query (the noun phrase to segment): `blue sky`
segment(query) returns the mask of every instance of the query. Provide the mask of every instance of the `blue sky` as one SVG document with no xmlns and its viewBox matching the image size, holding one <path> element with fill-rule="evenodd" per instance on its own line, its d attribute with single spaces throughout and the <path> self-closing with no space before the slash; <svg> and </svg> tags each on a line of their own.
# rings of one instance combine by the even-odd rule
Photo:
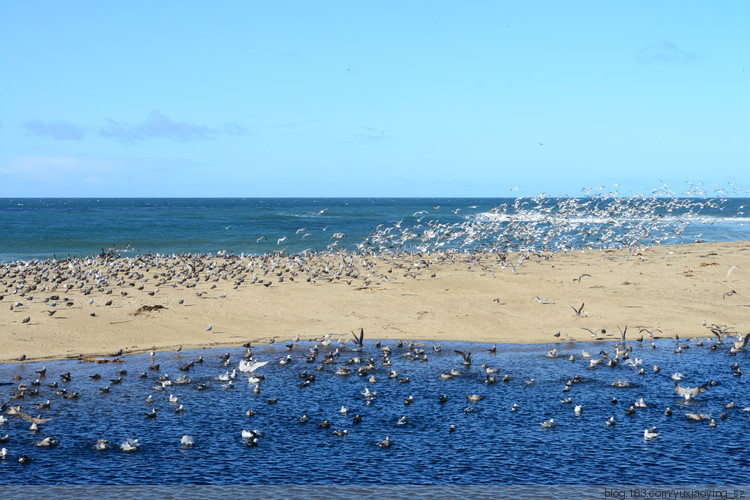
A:
<svg viewBox="0 0 750 500">
<path fill-rule="evenodd" d="M 579 195 L 582 188 L 616 184 L 623 194 L 648 191 L 666 182 L 676 193 L 693 181 L 726 188 L 732 180 L 742 195 L 750 184 L 750 39 L 746 23 L 750 10 L 747 2 L 599 2 L 436 1 L 320 2 L 301 1 L 147 2 L 3 2 L 0 16 L 0 196 L 513 196 L 521 194 Z"/>
</svg>

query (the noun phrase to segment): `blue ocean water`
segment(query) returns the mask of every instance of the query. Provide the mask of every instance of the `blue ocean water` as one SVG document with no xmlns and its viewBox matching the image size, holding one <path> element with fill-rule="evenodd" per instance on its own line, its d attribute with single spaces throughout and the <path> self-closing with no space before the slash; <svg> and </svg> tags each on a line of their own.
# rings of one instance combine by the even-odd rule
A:
<svg viewBox="0 0 750 500">
<path fill-rule="evenodd" d="M 9 402 L 28 414 L 51 418 L 34 434 L 25 420 L 11 414 L 0 430 L 8 456 L 0 462 L 0 482 L 6 484 L 656 484 L 745 484 L 748 465 L 748 397 L 744 380 L 730 364 L 746 370 L 749 356 L 745 351 L 730 357 L 727 342 L 713 349 L 690 342 L 661 339 L 651 343 L 630 341 L 630 360 L 589 370 L 590 359 L 603 359 L 600 349 L 614 358 L 614 344 L 499 345 L 495 354 L 485 344 L 443 343 L 441 352 L 434 352 L 431 342 L 416 348 L 426 350 L 427 362 L 392 341 L 383 343 L 392 347 L 391 366 L 383 365 L 381 350 L 367 340 L 361 353 L 342 346 L 330 365 L 320 361 L 339 346 L 321 347 L 317 360 L 309 364 L 305 358 L 314 342 L 300 342 L 291 349 L 277 344 L 253 348 L 254 359 L 270 363 L 256 371 L 264 376 L 255 395 L 247 374 L 239 374 L 230 389 L 219 377 L 237 368 L 243 349 L 186 351 L 126 356 L 122 362 L 102 364 L 62 361 L 0 365 L 0 382 L 5 396 L 21 382 L 30 387 L 43 365 L 47 376 L 39 379 L 39 395 Z M 677 394 L 671 375 L 680 372 L 683 386 L 707 385 L 707 390 L 688 402 Z M 163 375 L 190 377 L 187 384 L 157 389 Z M 258 446 L 248 447 L 240 437 L 242 430 L 258 430 Z M 126 439 L 139 439 L 140 449 L 132 453 L 119 449 Z M 499 369 L 495 384 L 487 385 L 484 365 Z M 56 447 L 44 448 L 33 445 L 49 435 L 60 441 Z M 687 419 L 687 413 L 710 415 L 718 424 Z M 184 373 L 178 368 L 201 356 L 205 360 Z M 362 377 L 356 372 L 372 357 L 375 366 Z M 80 394 L 79 399 L 66 399 L 55 392 L 62 389 Z M 110 448 L 100 451 L 93 448 L 98 439 L 108 439 Z M 466 367 L 456 350 L 472 354 L 472 364 Z M 194 447 L 181 447 L 182 434 L 192 435 Z M 316 377 L 308 386 L 300 387 L 302 372 Z M 656 427 L 657 438 L 644 440 L 644 430 Z M 540 423 L 554 418 L 556 427 L 545 430 Z M 36 410 L 36 404 L 50 399 L 50 409 Z M 448 381 L 439 376 L 452 370 L 459 374 Z M 389 449 L 377 445 L 388 436 L 393 443 Z M 33 462 L 23 465 L 16 460 L 23 453 Z M 377 394 L 369 400 L 362 395 L 366 387 Z M 336 375 L 343 366 L 352 369 L 349 376 Z M 611 386 L 617 380 L 629 383 L 624 389 Z M 556 359 L 544 356 L 553 348 L 559 352 Z M 642 398 L 646 406 L 627 411 Z M 348 430 L 346 436 L 336 437 L 333 430 Z M 173 412 L 179 403 L 185 407 L 181 415 Z M 291 362 L 281 365 L 278 360 L 289 355 Z M 475 403 L 466 398 L 475 394 L 482 398 Z M 610 428 L 604 423 L 612 416 L 616 423 Z M 673 353 L 677 344 L 684 347 L 681 354 Z M 228 366 L 219 358 L 229 352 Z M 566 381 L 577 378 L 566 393 Z M 299 423 L 300 416 L 308 415 L 308 423 Z M 583 411 L 576 416 L 574 405 L 580 405 Z M 157 418 L 145 418 L 155 408 Z M 330 428 L 317 426 L 328 419 Z M 69 371 L 70 382 L 60 378 Z M 585 349 L 593 358 L 582 358 Z"/>
<path fill-rule="evenodd" d="M 673 244 L 698 241 L 729 241 L 750 239 L 750 219 L 745 212 L 750 198 L 622 198 L 599 196 L 580 198 L 539 197 L 531 198 L 468 199 L 464 198 L 348 198 L 326 199 L 297 198 L 251 199 L 28 199 L 0 198 L 0 262 L 95 255 L 111 249 L 129 257 L 141 253 L 215 253 L 221 251 L 256 254 L 279 252 L 293 253 L 344 248 L 351 250 L 434 250 L 452 248 L 464 250 L 547 249 L 556 250 L 584 246 L 597 247 L 646 244 Z"/>
</svg>

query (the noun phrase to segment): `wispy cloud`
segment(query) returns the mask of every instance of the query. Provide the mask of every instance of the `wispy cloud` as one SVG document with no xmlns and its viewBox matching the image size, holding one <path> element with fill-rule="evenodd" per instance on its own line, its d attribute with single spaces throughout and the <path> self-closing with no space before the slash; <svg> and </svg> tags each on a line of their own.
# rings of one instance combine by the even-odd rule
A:
<svg viewBox="0 0 750 500">
<path fill-rule="evenodd" d="M 665 40 L 664 40 L 645 46 L 638 51 L 637 60 L 643 63 L 660 63 L 664 64 L 677 63 L 686 63 L 695 61 L 698 57 L 693 53 L 679 47 L 675 44 Z"/>
<path fill-rule="evenodd" d="M 81 128 L 71 123 L 59 121 L 53 122 L 44 122 L 37 120 L 31 120 L 24 123 L 24 127 L 33 134 L 39 137 L 46 137 L 58 140 L 79 140 L 83 138 L 84 134 Z"/>
<path fill-rule="evenodd" d="M 125 124 L 112 120 L 108 120 L 108 124 L 99 131 L 105 137 L 128 142 L 132 142 L 149 139 L 166 139 L 181 142 L 190 142 L 204 140 L 213 140 L 220 135 L 244 135 L 248 133 L 244 127 L 233 123 L 227 123 L 217 127 L 211 127 L 185 122 L 175 121 L 154 109 L 143 122 L 135 124 Z"/>
</svg>

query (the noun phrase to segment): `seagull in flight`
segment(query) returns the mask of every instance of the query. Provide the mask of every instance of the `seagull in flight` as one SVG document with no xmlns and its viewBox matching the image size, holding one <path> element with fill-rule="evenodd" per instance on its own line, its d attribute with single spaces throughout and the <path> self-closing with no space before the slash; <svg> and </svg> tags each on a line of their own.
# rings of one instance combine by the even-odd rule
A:
<svg viewBox="0 0 750 500">
<path fill-rule="evenodd" d="M 698 395 L 703 392 L 707 389 L 706 385 L 699 386 L 694 388 L 686 387 L 682 387 L 675 381 L 675 389 L 678 394 L 683 397 L 687 401 Z"/>
<path fill-rule="evenodd" d="M 596 337 L 599 333 L 605 334 L 606 333 L 606 329 L 602 328 L 595 331 L 592 330 L 588 328 L 583 327 L 580 329 L 583 329 L 587 331 L 591 334 L 592 337 Z"/>
</svg>

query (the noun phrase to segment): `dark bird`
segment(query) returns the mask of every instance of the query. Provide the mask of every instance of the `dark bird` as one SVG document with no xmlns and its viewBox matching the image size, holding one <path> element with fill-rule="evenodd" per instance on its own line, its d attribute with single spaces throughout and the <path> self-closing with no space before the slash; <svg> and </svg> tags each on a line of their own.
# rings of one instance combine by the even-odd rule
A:
<svg viewBox="0 0 750 500">
<path fill-rule="evenodd" d="M 461 351 L 457 350 L 454 350 L 454 352 L 462 356 L 464 361 L 463 360 L 464 365 L 468 367 L 469 366 L 471 365 L 471 353 L 465 353 Z"/>
<path fill-rule="evenodd" d="M 585 303 L 581 303 L 583 304 L 577 309 L 575 307 L 571 306 L 569 306 L 573 309 L 577 316 L 580 316 L 584 307 Z"/>
<path fill-rule="evenodd" d="M 353 331 L 352 334 L 354 336 L 355 342 L 359 347 L 363 347 L 363 342 L 364 334 L 363 327 L 362 329 L 361 327 L 359 336 L 357 336 Z"/>
</svg>

